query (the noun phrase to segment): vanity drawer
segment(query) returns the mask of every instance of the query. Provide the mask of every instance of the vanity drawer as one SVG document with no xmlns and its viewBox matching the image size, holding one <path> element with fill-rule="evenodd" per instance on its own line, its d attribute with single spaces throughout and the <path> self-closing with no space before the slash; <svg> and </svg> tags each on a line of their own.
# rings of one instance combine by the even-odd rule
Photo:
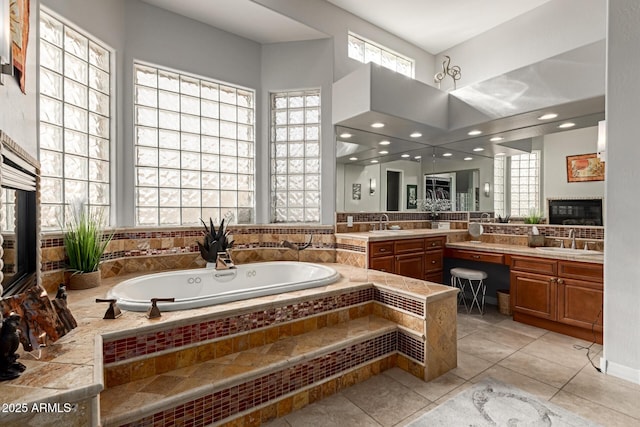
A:
<svg viewBox="0 0 640 427">
<path fill-rule="evenodd" d="M 370 256 L 373 257 L 391 255 L 394 253 L 394 241 L 384 241 L 382 242 L 376 242 L 370 243 Z"/>
<path fill-rule="evenodd" d="M 371 258 L 369 268 L 371 269 L 389 273 L 395 273 L 395 256 L 379 256 L 381 257 Z"/>
<path fill-rule="evenodd" d="M 555 276 L 557 275 L 557 270 L 558 262 L 554 260 L 540 258 L 519 256 L 511 256 L 511 264 L 510 266 L 511 270 L 515 270 L 528 272 L 548 275 Z"/>
<path fill-rule="evenodd" d="M 434 251 L 432 252 L 426 252 L 425 257 L 425 272 L 428 273 L 439 270 L 443 269 L 443 255 L 442 251 Z"/>
<path fill-rule="evenodd" d="M 400 240 L 396 241 L 394 246 L 396 255 L 398 254 L 418 252 L 424 252 L 424 239 L 408 239 L 406 240 Z"/>
<path fill-rule="evenodd" d="M 501 264 L 505 263 L 504 262 L 504 255 L 495 253 L 489 253 L 478 251 L 452 249 L 449 254 L 453 258 L 463 259 L 467 260 L 492 263 Z"/>
<path fill-rule="evenodd" d="M 444 248 L 446 239 L 443 237 L 429 237 L 431 238 L 426 238 L 424 239 L 425 245 L 425 250 L 440 249 Z"/>
<path fill-rule="evenodd" d="M 601 264 L 564 261 L 558 261 L 558 277 L 568 278 L 603 283 L 603 267 Z"/>
</svg>

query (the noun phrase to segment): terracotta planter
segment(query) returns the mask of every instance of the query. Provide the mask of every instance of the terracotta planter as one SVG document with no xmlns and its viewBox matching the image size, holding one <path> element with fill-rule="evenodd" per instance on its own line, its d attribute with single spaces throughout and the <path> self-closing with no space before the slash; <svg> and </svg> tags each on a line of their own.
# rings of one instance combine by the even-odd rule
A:
<svg viewBox="0 0 640 427">
<path fill-rule="evenodd" d="M 80 273 L 72 274 L 69 279 L 69 289 L 74 290 L 90 289 L 91 288 L 98 287 L 101 283 L 101 270 L 88 273 Z"/>
</svg>

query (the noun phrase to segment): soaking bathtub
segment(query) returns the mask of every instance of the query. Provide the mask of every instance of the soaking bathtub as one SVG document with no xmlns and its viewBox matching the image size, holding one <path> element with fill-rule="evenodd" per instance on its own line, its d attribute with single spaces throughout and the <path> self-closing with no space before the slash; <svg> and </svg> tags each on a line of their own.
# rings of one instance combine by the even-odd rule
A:
<svg viewBox="0 0 640 427">
<path fill-rule="evenodd" d="M 218 270 L 207 268 L 173 271 L 150 274 L 126 280 L 113 287 L 107 294 L 107 298 L 117 299 L 118 306 L 122 309 L 130 311 L 146 311 L 150 306 L 150 298 L 175 298 L 175 302 L 157 302 L 162 311 L 172 311 L 196 308 L 252 298 L 323 286 L 337 281 L 341 276 L 333 268 L 319 264 L 300 262 L 275 261 L 239 265 L 232 269 Z"/>
</svg>

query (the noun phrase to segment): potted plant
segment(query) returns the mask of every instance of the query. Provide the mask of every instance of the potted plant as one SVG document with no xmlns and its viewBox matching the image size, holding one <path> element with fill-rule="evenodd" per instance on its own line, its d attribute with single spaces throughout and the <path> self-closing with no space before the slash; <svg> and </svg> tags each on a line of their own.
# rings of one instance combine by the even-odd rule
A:
<svg viewBox="0 0 640 427">
<path fill-rule="evenodd" d="M 524 218 L 524 223 L 527 224 L 538 224 L 542 221 L 543 217 L 541 213 L 540 213 L 535 209 L 530 209 L 529 211 L 529 215 Z"/>
<path fill-rule="evenodd" d="M 217 257 L 219 253 L 226 254 L 227 249 L 231 248 L 233 241 L 228 240 L 229 231 L 225 229 L 225 219 L 222 220 L 217 231 L 211 218 L 210 219 L 210 225 L 208 228 L 206 224 L 201 218 L 201 221 L 204 226 L 204 242 L 197 241 L 197 242 L 202 258 L 209 263 L 216 263 Z"/>
<path fill-rule="evenodd" d="M 106 235 L 103 228 L 103 215 L 101 211 L 92 214 L 87 212 L 81 205 L 71 210 L 64 237 L 64 246 L 68 261 L 68 266 L 72 273 L 69 279 L 69 289 L 86 289 L 99 286 L 101 282 L 101 273 L 99 267 L 103 253 L 113 237 L 113 233 Z"/>
</svg>

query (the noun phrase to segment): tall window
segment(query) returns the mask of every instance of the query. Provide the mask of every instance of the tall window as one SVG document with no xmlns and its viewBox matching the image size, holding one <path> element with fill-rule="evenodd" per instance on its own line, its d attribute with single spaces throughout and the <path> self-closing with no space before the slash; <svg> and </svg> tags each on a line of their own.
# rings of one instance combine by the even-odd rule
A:
<svg viewBox="0 0 640 427">
<path fill-rule="evenodd" d="M 273 222 L 320 222 L 320 90 L 311 90 L 282 93 L 275 93 L 271 95 L 271 213 Z"/>
<path fill-rule="evenodd" d="M 373 62 L 384 67 L 414 79 L 415 71 L 415 60 L 401 55 L 385 47 L 370 41 L 356 34 L 349 32 L 348 37 L 348 56 L 351 58 L 363 63 Z"/>
<path fill-rule="evenodd" d="M 503 157 L 497 157 L 494 161 L 494 201 L 496 214 L 504 214 L 508 213 L 512 216 L 521 217 L 529 215 L 532 210 L 540 213 L 540 151 L 535 150 L 530 153 L 517 155 L 509 157 L 507 162 Z M 510 189 L 505 195 L 505 188 Z M 501 181 L 503 186 L 498 188 Z"/>
<path fill-rule="evenodd" d="M 110 152 L 111 78 L 110 49 L 78 28 L 74 28 L 41 10 L 40 17 L 40 91 L 39 95 L 40 109 L 40 142 L 42 230 L 59 229 L 66 221 L 66 208 L 72 203 L 83 202 L 92 210 L 103 210 L 105 218 L 109 218 L 110 193 Z"/>
<path fill-rule="evenodd" d="M 255 154 L 254 105 L 255 93 L 251 90 L 137 62 L 134 66 L 134 112 L 136 193 L 135 212 L 137 225 L 192 225 L 209 218 L 219 221 L 223 218 L 232 219 L 234 223 L 254 223 L 254 158 Z"/>
</svg>

